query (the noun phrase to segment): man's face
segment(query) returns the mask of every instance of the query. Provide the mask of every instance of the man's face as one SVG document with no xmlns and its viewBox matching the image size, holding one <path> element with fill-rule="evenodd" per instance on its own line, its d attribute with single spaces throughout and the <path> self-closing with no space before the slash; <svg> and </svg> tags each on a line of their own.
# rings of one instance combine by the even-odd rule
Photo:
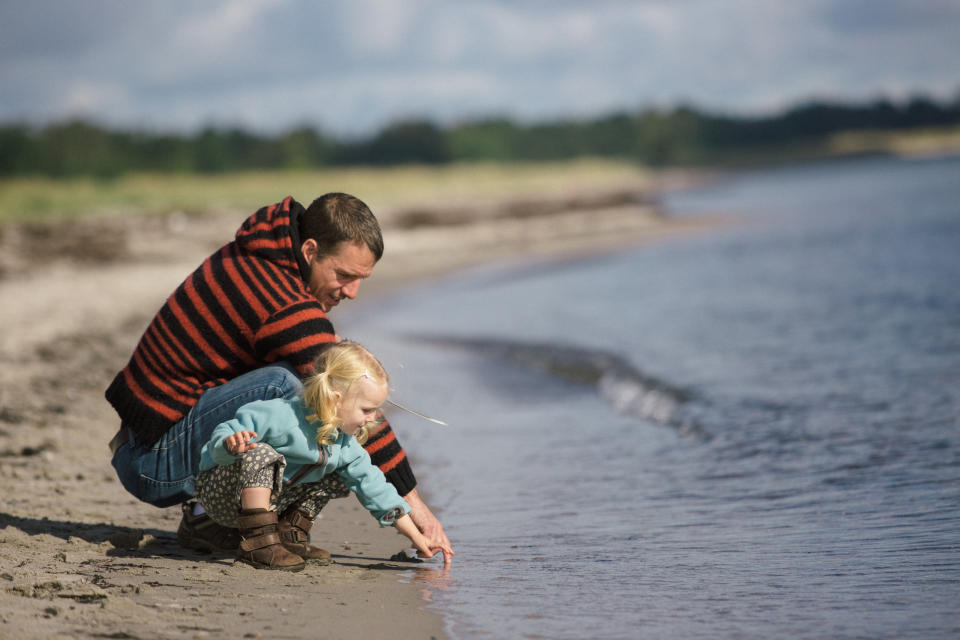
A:
<svg viewBox="0 0 960 640">
<path fill-rule="evenodd" d="M 311 269 L 307 290 L 317 299 L 324 311 L 328 312 L 344 298 L 352 299 L 356 297 L 361 281 L 370 276 L 376 263 L 373 253 L 362 243 L 342 242 L 329 256 L 317 257 L 316 243 L 312 240 L 308 240 L 303 243 L 301 250 Z"/>
</svg>

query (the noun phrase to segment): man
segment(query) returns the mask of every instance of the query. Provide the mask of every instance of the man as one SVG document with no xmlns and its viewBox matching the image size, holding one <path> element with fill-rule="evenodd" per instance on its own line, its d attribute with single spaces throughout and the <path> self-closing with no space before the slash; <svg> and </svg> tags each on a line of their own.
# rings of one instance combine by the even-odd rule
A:
<svg viewBox="0 0 960 640">
<path fill-rule="evenodd" d="M 111 443 L 112 463 L 124 487 L 140 500 L 162 507 L 183 503 L 183 516 L 177 535 L 182 546 L 195 549 L 234 551 L 240 540 L 236 531 L 216 525 L 192 499 L 202 448 L 216 425 L 234 416 L 236 409 L 250 401 L 297 395 L 315 357 L 327 344 L 339 340 L 326 314 L 344 299 L 353 299 L 383 253 L 382 234 L 375 218 L 363 201 L 344 193 L 329 193 L 317 199 L 306 209 L 291 197 L 258 210 L 243 223 L 233 240 L 209 257 L 171 295 L 145 331 L 126 367 L 119 372 L 104 395 L 121 417 L 121 428 Z M 449 548 L 443 528 L 416 491 L 416 481 L 404 451 L 387 422 L 364 445 L 373 460 L 412 508 L 412 520 L 428 539 Z M 295 517 L 286 526 L 291 543 L 305 544 L 311 523 Z"/>
</svg>

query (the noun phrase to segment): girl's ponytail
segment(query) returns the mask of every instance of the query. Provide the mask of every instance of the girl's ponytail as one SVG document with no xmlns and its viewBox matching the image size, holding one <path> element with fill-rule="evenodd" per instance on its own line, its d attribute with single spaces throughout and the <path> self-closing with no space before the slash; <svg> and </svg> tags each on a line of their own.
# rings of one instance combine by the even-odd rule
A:
<svg viewBox="0 0 960 640">
<path fill-rule="evenodd" d="M 328 373 L 324 371 L 317 372 L 315 367 L 315 372 L 304 382 L 303 397 L 303 403 L 310 413 L 306 417 L 312 421 L 321 423 L 317 430 L 317 441 L 321 446 L 333 443 L 338 429 L 341 422 L 336 413 L 336 398 L 330 386 Z"/>
</svg>

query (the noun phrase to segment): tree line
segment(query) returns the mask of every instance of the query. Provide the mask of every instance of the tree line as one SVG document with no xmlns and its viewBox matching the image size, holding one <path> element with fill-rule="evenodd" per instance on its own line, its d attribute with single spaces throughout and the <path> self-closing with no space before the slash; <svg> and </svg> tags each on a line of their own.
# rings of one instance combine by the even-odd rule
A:
<svg viewBox="0 0 960 640">
<path fill-rule="evenodd" d="M 277 135 L 263 135 L 232 127 L 208 127 L 191 135 L 109 129 L 88 121 L 74 120 L 38 128 L 19 123 L 0 125 L 0 176 L 34 175 L 112 177 L 134 171 L 219 173 L 258 169 L 294 169 L 358 165 L 441 164 L 464 161 L 553 161 L 587 156 L 625 159 L 656 167 L 731 163 L 762 159 L 775 159 L 822 152 L 829 135 L 854 130 L 892 131 L 960 125 L 960 94 L 954 100 L 939 102 L 920 95 L 898 104 L 885 99 L 854 105 L 818 101 L 801 104 L 776 115 L 761 117 L 721 115 L 685 106 L 612 114 L 588 120 L 562 120 L 521 126 L 506 118 L 490 118 L 441 127 L 425 119 L 395 122 L 365 139 L 344 142 L 311 127 L 295 128 Z"/>
</svg>

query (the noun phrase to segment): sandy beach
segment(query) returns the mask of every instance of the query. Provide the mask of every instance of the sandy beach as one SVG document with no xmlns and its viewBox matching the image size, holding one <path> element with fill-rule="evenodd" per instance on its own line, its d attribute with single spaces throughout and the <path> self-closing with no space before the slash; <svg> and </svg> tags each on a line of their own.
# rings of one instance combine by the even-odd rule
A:
<svg viewBox="0 0 960 640">
<path fill-rule="evenodd" d="M 0 229 L 0 476 L 6 489 L 0 513 L 0 638 L 263 638 L 362 637 L 445 638 L 443 617 L 429 608 L 430 590 L 443 587 L 444 570 L 439 562 L 409 563 L 390 559 L 407 546 L 405 537 L 378 526 L 353 497 L 332 502 L 313 528 L 313 542 L 333 553 L 335 565 L 309 567 L 300 573 L 258 571 L 228 556 L 205 555 L 180 549 L 175 538 L 180 508 L 160 509 L 139 502 L 123 490 L 110 466 L 107 443 L 120 424 L 102 392 L 125 362 L 145 326 L 168 293 L 209 253 L 230 239 L 242 220 L 262 203 L 251 203 L 250 210 L 190 217 L 182 214 L 133 219 L 97 218 L 66 227 L 53 224 Z M 424 207 L 375 211 L 384 229 L 387 253 L 361 294 L 366 297 L 484 262 L 509 258 L 536 260 L 573 257 L 635 245 L 707 226 L 698 220 L 673 221 L 661 215 L 651 194 L 610 190 L 559 199 L 543 198 L 518 202 L 491 202 L 441 211 Z M 430 487 L 419 488 L 429 504 Z M 456 533 L 448 530 L 456 550 Z"/>
</svg>

